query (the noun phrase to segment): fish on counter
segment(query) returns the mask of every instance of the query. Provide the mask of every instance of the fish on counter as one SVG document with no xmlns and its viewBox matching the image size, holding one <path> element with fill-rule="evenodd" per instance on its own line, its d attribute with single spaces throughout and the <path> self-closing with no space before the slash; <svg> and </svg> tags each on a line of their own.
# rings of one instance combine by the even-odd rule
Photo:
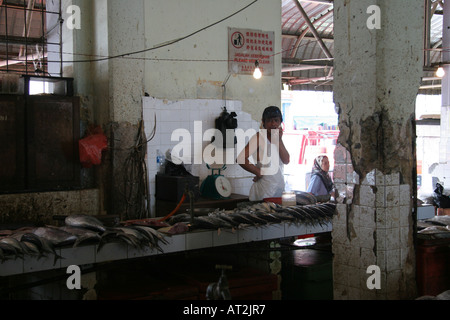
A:
<svg viewBox="0 0 450 320">
<path fill-rule="evenodd" d="M 427 234 L 446 233 L 450 233 L 450 226 L 429 226 L 431 227 L 427 227 L 417 232 L 420 234 Z"/>
<path fill-rule="evenodd" d="M 423 238 L 450 238 L 450 216 L 435 216 L 432 218 L 417 221 L 417 234 Z"/>
<path fill-rule="evenodd" d="M 165 227 L 158 229 L 159 232 L 165 234 L 173 235 L 186 233 L 189 231 L 189 227 L 187 223 L 183 222 L 177 222 L 171 226 Z"/>
<path fill-rule="evenodd" d="M 32 255 L 40 257 L 45 256 L 48 254 L 52 254 L 57 255 L 56 251 L 53 245 L 50 241 L 37 235 L 33 233 L 34 229 L 27 229 L 25 230 L 21 230 L 13 233 L 11 237 L 15 239 L 27 247 L 29 255 Z"/>
<path fill-rule="evenodd" d="M 430 223 L 437 225 L 444 226 L 449 226 L 450 224 L 450 216 L 434 216 L 433 218 L 427 219 L 424 221 Z"/>
<path fill-rule="evenodd" d="M 19 249 L 12 244 L 4 241 L 3 242 L 3 238 L 1 242 L 0 240 L 0 247 L 2 259 L 2 261 L 5 260 L 10 259 L 23 258 L 23 254 L 20 249 Z"/>
<path fill-rule="evenodd" d="M 70 215 L 65 218 L 65 225 L 73 227 L 79 227 L 89 229 L 100 232 L 105 232 L 106 228 L 102 222 L 96 218 L 92 216 L 86 215 Z"/>
<path fill-rule="evenodd" d="M 285 222 L 286 223 L 313 225 L 323 225 L 330 222 L 336 213 L 336 204 L 330 203 L 323 203 L 304 205 L 284 206 L 268 202 L 263 202 L 250 205 L 232 210 L 216 210 L 204 216 L 194 216 L 193 219 L 189 213 L 182 213 L 174 216 L 168 221 L 172 225 L 182 223 L 186 225 L 191 229 L 208 229 L 212 230 L 227 229 L 239 229 L 254 226 L 263 227 L 269 224 Z"/>
<path fill-rule="evenodd" d="M 101 237 L 99 233 L 89 229 L 81 227 L 76 227 L 66 226 L 68 225 L 60 227 L 61 231 L 62 230 L 73 235 L 77 236 L 77 238 L 73 245 L 73 247 L 77 247 L 81 244 L 94 244 L 99 242 L 101 238 Z"/>
<path fill-rule="evenodd" d="M 101 221 L 94 217 L 85 215 L 74 215 L 65 217 L 65 225 L 60 227 L 53 226 L 37 227 L 29 227 L 16 230 L 2 230 L 0 238 L 0 262 L 11 259 L 22 258 L 27 255 L 41 257 L 49 254 L 53 254 L 55 258 L 55 262 L 62 257 L 57 254 L 56 248 L 69 246 L 76 247 L 83 245 L 94 244 L 98 245 L 97 251 L 101 250 L 104 245 L 109 242 L 123 242 L 136 248 L 149 247 L 161 251 L 160 243 L 168 244 L 164 234 L 149 226 L 138 223 L 135 226 L 130 220 L 126 226 L 112 227 L 106 227 Z M 170 226 L 165 223 L 160 226 Z"/>
<path fill-rule="evenodd" d="M 137 249 L 150 248 L 163 252 L 159 243 L 167 244 L 166 235 L 185 233 L 193 229 L 226 230 L 244 229 L 250 226 L 263 227 L 276 223 L 319 225 L 330 222 L 336 213 L 336 203 L 320 203 L 303 205 L 287 206 L 263 202 L 237 208 L 233 210 L 213 210 L 206 215 L 192 216 L 188 213 L 182 213 L 171 217 L 168 223 L 155 224 L 155 219 L 132 220 L 126 221 L 115 227 L 107 227 L 98 219 L 92 216 L 84 215 L 70 215 L 65 218 L 65 226 L 60 227 L 52 226 L 1 231 L 0 240 L 0 260 L 13 259 L 29 255 L 41 257 L 51 253 L 55 256 L 55 260 L 62 257 L 58 256 L 55 248 L 67 246 L 76 247 L 87 244 L 96 244 L 98 253 L 108 242 L 122 242 Z M 444 224 L 445 217 L 433 223 L 437 224 Z"/>
<path fill-rule="evenodd" d="M 77 236 L 69 233 L 57 227 L 47 226 L 49 227 L 39 227 L 31 232 L 40 238 L 48 240 L 53 246 L 58 247 L 72 245 L 77 240 Z"/>
<path fill-rule="evenodd" d="M 7 260 L 19 258 L 23 258 L 27 255 L 31 256 L 35 256 L 39 258 L 48 254 L 53 254 L 55 265 L 57 260 L 63 258 L 57 254 L 53 241 L 56 241 L 58 237 L 58 231 L 46 230 L 48 228 L 36 228 L 34 229 L 27 229 L 27 231 L 21 230 L 12 231 L 11 236 L 0 238 L 0 247 L 2 250 L 2 260 Z"/>
<path fill-rule="evenodd" d="M 97 251 L 99 251 L 103 248 L 106 243 L 115 242 L 124 242 L 133 247 L 138 249 L 142 249 L 146 247 L 154 248 L 161 252 L 163 252 L 159 245 L 159 242 L 166 244 L 168 243 L 163 234 L 156 230 L 150 227 L 141 225 L 130 225 L 121 227 L 107 228 L 105 232 L 101 236 Z"/>
</svg>

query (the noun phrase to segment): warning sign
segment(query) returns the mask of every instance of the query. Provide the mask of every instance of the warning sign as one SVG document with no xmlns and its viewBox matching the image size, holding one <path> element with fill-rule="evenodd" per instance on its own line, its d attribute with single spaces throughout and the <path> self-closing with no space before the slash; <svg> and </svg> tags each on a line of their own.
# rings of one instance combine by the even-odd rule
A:
<svg viewBox="0 0 450 320">
<path fill-rule="evenodd" d="M 255 62 L 259 61 L 259 66 L 264 76 L 270 76 L 274 75 L 274 50 L 275 46 L 274 39 L 274 32 L 270 32 L 258 30 L 229 28 L 229 72 L 236 74 L 245 74 L 252 75 L 255 68 Z"/>
</svg>

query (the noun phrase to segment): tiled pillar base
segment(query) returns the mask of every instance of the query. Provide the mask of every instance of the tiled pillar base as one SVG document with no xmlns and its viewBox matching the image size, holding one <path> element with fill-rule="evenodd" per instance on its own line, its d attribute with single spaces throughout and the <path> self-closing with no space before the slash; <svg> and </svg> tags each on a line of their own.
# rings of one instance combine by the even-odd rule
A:
<svg viewBox="0 0 450 320">
<path fill-rule="evenodd" d="M 337 146 L 335 154 L 335 166 L 334 179 L 339 193 L 337 209 L 338 213 L 333 222 L 334 286 L 335 299 L 403 299 L 413 293 L 415 284 L 403 279 L 410 279 L 415 270 L 414 263 L 414 253 L 412 233 L 412 209 L 411 190 L 410 186 L 400 184 L 400 175 L 397 173 L 386 175 L 376 169 L 371 172 L 361 181 L 358 175 L 354 172 L 349 153 L 341 146 Z M 378 266 L 380 271 L 379 289 L 370 289 L 367 284 L 367 280 L 375 273 L 367 271 L 370 266 Z"/>
</svg>

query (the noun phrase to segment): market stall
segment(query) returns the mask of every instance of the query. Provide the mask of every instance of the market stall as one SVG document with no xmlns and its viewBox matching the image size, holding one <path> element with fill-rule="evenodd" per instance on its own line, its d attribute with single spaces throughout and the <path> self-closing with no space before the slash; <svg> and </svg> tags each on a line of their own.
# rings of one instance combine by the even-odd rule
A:
<svg viewBox="0 0 450 320">
<path fill-rule="evenodd" d="M 16 230 L 8 230 L 0 231 L 0 244 L 1 252 L 0 277 L 66 268 L 72 265 L 78 266 L 109 261 L 116 261 L 199 249 L 216 247 L 297 236 L 301 235 L 328 232 L 332 229 L 332 218 L 335 213 L 335 204 L 327 203 L 308 205 L 284 206 L 268 203 L 258 203 L 250 206 L 231 210 L 215 210 L 205 215 L 197 216 L 185 213 L 175 215 L 166 221 L 162 219 L 146 219 L 120 222 L 117 226 L 106 226 L 100 220 L 90 216 L 67 216 L 64 226 L 29 227 Z"/>
</svg>

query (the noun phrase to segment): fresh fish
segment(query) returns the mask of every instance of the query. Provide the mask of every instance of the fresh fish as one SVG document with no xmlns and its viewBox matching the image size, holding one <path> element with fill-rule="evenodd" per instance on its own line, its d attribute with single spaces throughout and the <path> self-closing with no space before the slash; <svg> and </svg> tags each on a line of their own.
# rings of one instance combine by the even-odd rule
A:
<svg viewBox="0 0 450 320">
<path fill-rule="evenodd" d="M 117 230 L 108 230 L 102 234 L 100 240 L 98 244 L 97 251 L 98 252 L 102 249 L 105 244 L 115 242 L 117 243 L 124 242 L 134 247 L 138 247 L 139 245 L 134 238 L 130 235 L 125 234 L 123 231 Z"/>
<path fill-rule="evenodd" d="M 0 237 L 7 236 L 11 236 L 14 232 L 11 230 L 0 230 Z"/>
<path fill-rule="evenodd" d="M 133 226 L 133 227 L 145 235 L 150 239 L 153 239 L 153 243 L 156 245 L 158 241 L 160 241 L 165 244 L 168 244 L 168 242 L 165 238 L 162 233 L 156 230 L 151 227 L 143 226 Z"/>
<path fill-rule="evenodd" d="M 450 231 L 447 227 L 441 226 L 430 226 L 432 227 L 428 227 L 422 230 L 418 231 L 418 233 L 423 234 L 429 234 L 442 233 L 446 233 L 450 232 Z"/>
<path fill-rule="evenodd" d="M 320 207 L 325 208 L 330 214 L 331 212 L 333 216 L 336 212 L 336 204 L 332 203 L 323 203 L 319 205 Z"/>
<path fill-rule="evenodd" d="M 129 245 L 135 248 L 142 248 L 142 242 L 137 238 L 133 235 L 126 233 L 122 233 L 118 232 L 116 236 L 120 239 L 122 240 Z"/>
<path fill-rule="evenodd" d="M 106 231 L 106 229 L 102 222 L 96 218 L 92 216 L 84 215 L 70 215 L 65 218 L 65 224 L 68 226 L 74 227 L 78 227 L 90 229 L 95 231 L 104 232 Z"/>
<path fill-rule="evenodd" d="M 259 216 L 264 219 L 270 223 L 281 223 L 282 221 L 282 219 L 278 216 L 271 213 L 260 213 Z"/>
<path fill-rule="evenodd" d="M 160 241 L 165 244 L 166 244 L 170 243 L 165 239 L 164 235 L 156 230 L 155 230 L 152 228 L 148 228 L 147 230 L 153 234 L 158 240 L 159 241 Z"/>
<path fill-rule="evenodd" d="M 426 222 L 428 222 L 436 225 L 445 226 L 450 225 L 450 216 L 433 216 L 435 217 L 426 220 Z"/>
<path fill-rule="evenodd" d="M 226 219 L 222 219 L 221 217 L 217 215 L 217 211 L 216 213 L 211 213 L 207 216 L 203 216 L 210 220 L 216 227 L 216 229 L 222 228 L 227 229 L 232 229 L 234 226 L 234 224 L 229 223 Z"/>
<path fill-rule="evenodd" d="M 272 210 L 271 203 L 265 202 L 261 202 L 263 203 L 257 203 L 251 206 L 249 206 L 249 209 L 252 210 L 260 212 L 265 212 L 270 213 Z"/>
<path fill-rule="evenodd" d="M 22 256 L 28 252 L 27 248 L 19 241 L 17 239 L 10 237 L 6 237 L 1 239 L 0 238 L 0 243 L 6 244 L 10 245 L 15 248 L 16 252 L 16 254 L 18 254 Z"/>
<path fill-rule="evenodd" d="M 261 225 L 265 225 L 269 222 L 268 220 L 263 218 L 264 215 L 272 215 L 269 213 L 262 213 L 262 215 L 261 216 L 261 212 L 257 213 L 256 212 L 254 213 L 250 212 L 246 214 L 246 218 L 250 219 L 254 224 Z"/>
<path fill-rule="evenodd" d="M 19 235 L 21 236 L 17 239 L 22 242 L 26 244 L 31 243 L 38 248 L 39 252 L 46 251 L 47 251 L 45 247 L 44 249 L 44 240 L 42 239 L 38 236 L 33 233 L 27 232 L 29 233 L 24 233 Z M 48 244 L 48 241 L 45 241 L 45 244 Z"/>
<path fill-rule="evenodd" d="M 160 233 L 161 232 L 157 231 L 150 227 L 142 226 L 138 225 L 140 226 L 130 226 L 130 228 L 133 228 L 143 236 L 145 237 L 146 241 L 146 245 L 150 247 L 151 248 L 155 248 L 162 253 L 163 251 L 159 245 Z M 161 239 L 164 241 L 160 241 L 166 244 L 168 243 L 165 239 Z"/>
<path fill-rule="evenodd" d="M 299 220 L 292 215 L 286 213 L 282 211 L 274 211 L 270 213 L 273 216 L 281 220 L 281 221 L 294 222 Z"/>
<path fill-rule="evenodd" d="M 294 208 L 294 206 L 292 207 L 286 207 L 282 212 L 286 213 L 291 215 L 298 220 L 303 222 L 307 222 L 307 218 L 305 215 L 305 214 L 302 209 L 296 206 Z"/>
<path fill-rule="evenodd" d="M 34 256 L 41 256 L 42 254 L 41 250 L 39 249 L 37 245 L 31 242 L 25 241 L 21 242 L 26 246 L 28 250 L 28 254 Z"/>
<path fill-rule="evenodd" d="M 116 232 L 108 231 L 107 231 L 102 234 L 99 242 L 97 248 L 97 252 L 98 252 L 102 249 L 105 244 L 113 242 L 120 242 L 120 240 Z"/>
<path fill-rule="evenodd" d="M 143 238 L 143 240 L 148 244 L 146 245 L 152 246 L 158 242 L 158 239 L 148 230 L 152 228 L 143 228 L 143 226 L 130 226 L 127 228 L 133 229 L 139 236 Z"/>
<path fill-rule="evenodd" d="M 240 223 L 234 220 L 228 213 L 224 212 L 219 212 L 215 215 L 219 218 L 225 221 L 233 227 L 231 228 L 235 228 L 239 227 Z"/>
<path fill-rule="evenodd" d="M 11 237 L 5 237 L 0 239 L 0 243 L 3 243 L 8 244 L 12 246 L 17 250 L 20 252 L 22 249 L 22 248 L 19 243 L 19 241 Z"/>
<path fill-rule="evenodd" d="M 240 227 L 243 225 L 251 225 L 252 223 L 252 222 L 249 218 L 245 216 L 245 213 L 242 213 L 238 211 L 228 214 L 228 215 L 234 222 L 236 226 L 236 224 Z"/>
<path fill-rule="evenodd" d="M 313 224 L 317 221 L 316 220 L 314 216 L 315 215 L 313 209 L 312 211 L 310 206 L 300 206 L 296 208 L 298 209 L 296 210 L 302 210 L 302 212 L 306 218 L 309 223 Z"/>
<path fill-rule="evenodd" d="M 54 255 L 54 264 L 55 266 L 58 259 L 63 259 L 63 257 L 57 253 L 55 247 L 60 247 L 68 245 L 72 245 L 76 241 L 77 237 L 55 227 L 48 226 L 50 227 L 41 227 L 35 229 L 31 232 L 39 238 L 41 247 L 40 248 L 42 253 L 50 253 Z M 35 244 L 38 243 L 36 237 L 32 240 Z M 26 235 L 27 239 L 32 239 L 31 235 Z"/>
<path fill-rule="evenodd" d="M 316 204 L 318 201 L 316 197 L 312 194 L 307 192 L 297 191 L 295 191 L 296 196 L 296 200 L 297 204 L 307 205 Z"/>
<path fill-rule="evenodd" d="M 336 207 L 332 208 L 328 206 L 325 206 L 321 204 L 322 205 L 317 205 L 316 208 L 318 210 L 320 210 L 321 214 L 326 218 L 331 219 L 334 215 L 336 211 L 335 212 L 335 208 Z"/>
<path fill-rule="evenodd" d="M 73 245 L 78 238 L 74 235 L 55 227 L 41 227 L 35 229 L 32 233 L 36 235 L 42 239 L 48 240 L 52 245 L 56 247 L 60 246 Z"/>
<path fill-rule="evenodd" d="M 171 217 L 170 221 L 169 221 L 171 225 L 173 225 L 180 222 L 189 223 L 191 220 L 191 215 L 187 213 L 180 213 L 182 214 L 173 215 L 175 216 Z"/>
<path fill-rule="evenodd" d="M 306 206 L 305 210 L 307 210 L 310 215 L 314 221 L 314 222 L 319 224 L 322 225 L 322 223 L 328 220 L 328 217 L 316 206 Z"/>
<path fill-rule="evenodd" d="M 217 223 L 212 217 L 204 216 L 197 216 L 199 217 L 194 217 L 194 221 L 191 227 L 197 229 L 218 229 Z"/>
<path fill-rule="evenodd" d="M 2 250 L 3 261 L 4 260 L 6 260 L 19 257 L 18 256 L 18 253 L 15 247 L 9 244 L 5 243 L 0 243 L 0 250 Z"/>
<path fill-rule="evenodd" d="M 165 227 L 158 229 L 158 232 L 164 233 L 172 235 L 179 234 L 187 233 L 189 230 L 189 226 L 184 222 L 179 222 L 169 227 Z"/>
<path fill-rule="evenodd" d="M 76 227 L 66 226 L 62 226 L 64 227 L 60 227 L 60 229 L 76 236 L 78 238 L 77 239 L 74 244 L 73 247 L 77 247 L 82 243 L 87 243 L 91 244 L 93 243 L 97 243 L 100 241 L 101 237 L 99 233 L 86 228 Z"/>
<path fill-rule="evenodd" d="M 425 221 L 419 220 L 417 222 L 417 228 L 420 230 L 424 229 L 432 225 L 432 224 L 424 222 Z"/>
<path fill-rule="evenodd" d="M 296 210 L 301 210 L 301 211 L 303 215 L 306 219 L 307 223 L 311 225 L 315 225 L 317 224 L 319 219 L 314 211 L 315 210 L 312 210 L 310 206 L 301 206 L 296 208 L 298 209 Z"/>
<path fill-rule="evenodd" d="M 149 240 L 147 236 L 138 231 L 137 229 L 128 227 L 118 227 L 113 229 L 123 232 L 124 236 L 127 237 L 132 238 L 132 242 L 136 244 L 137 247 L 141 247 L 144 245 L 148 245 Z"/>
<path fill-rule="evenodd" d="M 112 242 L 124 242 L 129 245 L 136 248 L 141 248 L 145 245 L 148 245 L 148 239 L 141 233 L 137 229 L 129 227 L 117 227 L 115 228 L 108 228 L 102 235 L 98 246 L 97 251 L 100 251 L 103 246 L 107 243 Z"/>
<path fill-rule="evenodd" d="M 282 207 L 282 205 L 272 202 L 264 202 L 264 204 L 267 208 L 268 206 L 268 212 L 270 213 L 274 211 L 275 210 L 281 209 Z"/>
<path fill-rule="evenodd" d="M 315 224 L 318 224 L 323 227 L 326 222 L 327 224 L 330 219 L 318 206 L 309 206 L 308 209 L 313 219 Z"/>
</svg>

